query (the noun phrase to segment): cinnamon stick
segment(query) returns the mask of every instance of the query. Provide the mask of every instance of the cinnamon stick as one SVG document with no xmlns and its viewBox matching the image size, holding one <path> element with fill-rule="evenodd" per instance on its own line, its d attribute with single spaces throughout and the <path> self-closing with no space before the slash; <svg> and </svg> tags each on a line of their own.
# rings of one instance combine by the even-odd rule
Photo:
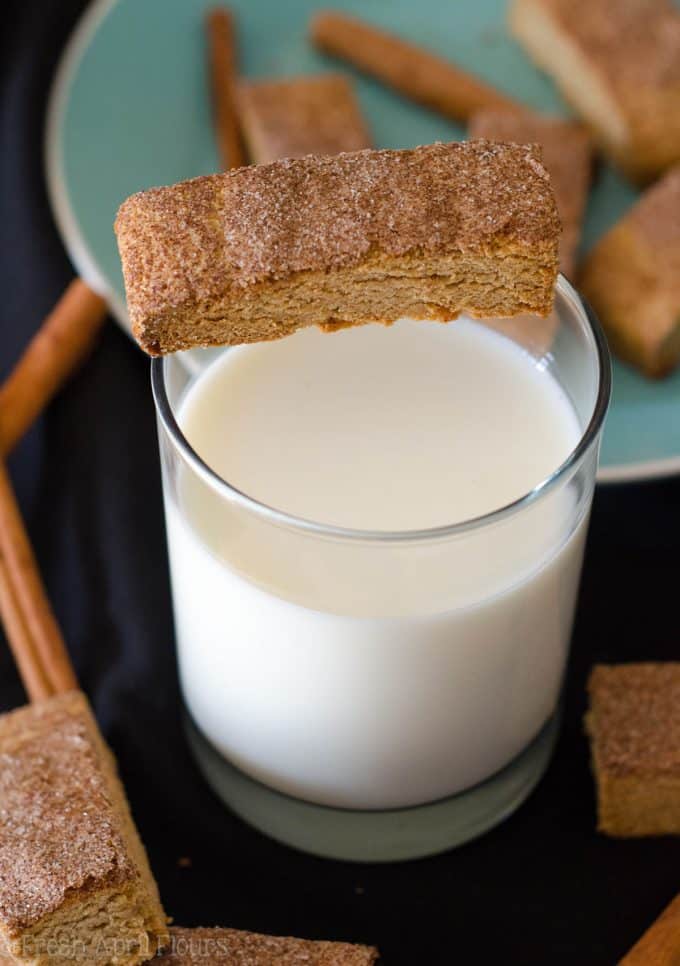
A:
<svg viewBox="0 0 680 966">
<path fill-rule="evenodd" d="M 9 642 L 30 699 L 35 700 L 77 688 L 77 681 L 65 645 L 43 585 L 35 558 L 5 466 L 0 461 L 0 604 Z"/>
<path fill-rule="evenodd" d="M 322 50 L 347 61 L 361 70 L 377 78 L 408 97 L 457 121 L 466 121 L 478 110 L 489 107 L 522 110 L 520 104 L 452 63 L 424 49 L 367 24 L 356 18 L 331 11 L 317 13 L 311 22 L 310 33 L 313 43 Z"/>
<path fill-rule="evenodd" d="M 678 895 L 657 919 L 625 957 L 620 961 L 619 966 L 680 966 L 680 895 Z"/>
<path fill-rule="evenodd" d="M 0 610 L 11 649 L 30 700 L 37 701 L 59 692 L 77 687 L 76 679 L 60 632 L 45 592 L 11 484 L 4 465 L 0 461 Z M 68 287 L 31 342 L 0 391 L 0 453 L 8 453 L 91 348 L 106 314 L 106 302 L 79 279 L 75 279 Z"/>
<path fill-rule="evenodd" d="M 75 279 L 68 287 L 31 342 L 13 371 L 0 390 L 0 453 L 6 454 L 11 450 L 58 389 L 89 352 L 106 316 L 106 302 L 80 279 Z"/>
<path fill-rule="evenodd" d="M 227 8 L 214 8 L 208 12 L 205 23 L 208 45 L 209 71 L 212 96 L 215 129 L 222 166 L 226 170 L 244 165 L 246 160 L 237 117 L 235 88 L 237 72 L 236 34 L 233 15 Z"/>
<path fill-rule="evenodd" d="M 30 701 L 34 702 L 50 697 L 53 691 L 33 642 L 20 606 L 8 576 L 8 572 L 4 561 L 0 556 L 0 610 L 6 637 L 13 655 L 18 672 Z"/>
</svg>

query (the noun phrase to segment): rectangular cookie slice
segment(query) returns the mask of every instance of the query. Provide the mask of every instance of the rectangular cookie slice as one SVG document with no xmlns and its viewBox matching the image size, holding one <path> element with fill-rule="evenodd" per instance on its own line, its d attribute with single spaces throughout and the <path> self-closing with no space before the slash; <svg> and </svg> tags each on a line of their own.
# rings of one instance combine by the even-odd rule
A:
<svg viewBox="0 0 680 966">
<path fill-rule="evenodd" d="M 598 829 L 611 836 L 626 837 L 680 834 L 680 662 L 597 665 L 592 671 L 588 685 L 590 707 L 586 719 L 586 728 L 590 737 L 593 768 L 597 786 L 598 808 Z"/>
<path fill-rule="evenodd" d="M 253 162 L 260 164 L 283 158 L 303 157 L 310 154 L 329 155 L 360 150 L 371 146 L 369 135 L 350 80 L 342 75 L 329 73 L 324 75 L 246 82 L 240 82 L 237 93 L 237 104 L 242 131 Z"/>
<path fill-rule="evenodd" d="M 65 966 L 72 963 L 135 965 L 149 959 L 168 941 L 166 917 L 111 754 L 102 739 L 84 694 L 70 692 L 0 716 L 0 954 L 8 962 L 38 966 Z"/>
<path fill-rule="evenodd" d="M 680 164 L 644 193 L 626 215 L 598 241 L 584 261 L 580 279 L 580 288 L 595 310 L 605 329 L 613 351 L 650 377 L 663 377 L 680 363 Z"/>
<path fill-rule="evenodd" d="M 372 966 L 379 959 L 376 948 L 339 942 L 312 941 L 283 937 L 276 937 L 222 928 L 172 928 L 169 949 L 153 961 L 164 966 L 191 966 L 195 964 L 215 966 L 292 966 Z"/>
<path fill-rule="evenodd" d="M 583 126 L 576 122 L 541 115 L 531 112 L 488 108 L 474 114 L 468 127 L 471 138 L 482 138 L 507 142 L 540 144 L 544 163 L 551 177 L 559 215 L 562 223 L 562 235 L 560 241 L 560 272 L 569 277 L 573 276 L 588 192 L 592 163 L 590 139 Z"/>
<path fill-rule="evenodd" d="M 511 30 L 533 60 L 553 78 L 565 98 L 589 126 L 603 151 L 636 181 L 645 182 L 680 160 L 680 12 L 669 0 L 514 0 L 510 13 Z"/>
<path fill-rule="evenodd" d="M 535 146 L 506 145 L 484 141 L 467 141 L 400 151 L 364 151 L 323 158 L 290 159 L 202 178 L 133 195 L 123 203 L 115 220 L 131 322 L 138 343 L 153 356 L 196 346 L 227 345 L 277 339 L 311 323 L 331 328 L 373 322 L 389 323 L 401 317 L 448 321 L 463 313 L 476 317 L 510 316 L 526 312 L 547 315 L 553 303 L 560 226 L 550 179 Z"/>
</svg>

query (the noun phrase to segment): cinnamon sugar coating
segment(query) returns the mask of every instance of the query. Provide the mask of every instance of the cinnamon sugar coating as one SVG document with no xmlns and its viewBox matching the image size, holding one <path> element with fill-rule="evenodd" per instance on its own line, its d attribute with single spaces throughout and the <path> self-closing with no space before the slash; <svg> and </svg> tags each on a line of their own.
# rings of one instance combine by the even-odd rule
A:
<svg viewBox="0 0 680 966">
<path fill-rule="evenodd" d="M 345 75 L 329 73 L 321 75 L 258 81 L 241 82 L 237 94 L 237 101 L 242 127 L 253 162 L 260 164 L 283 158 L 302 157 L 309 154 L 329 155 L 360 150 L 370 146 L 370 138 L 350 81 Z"/>
<path fill-rule="evenodd" d="M 113 758 L 102 739 L 83 693 L 72 691 L 0 716 L 0 959 L 5 952 L 13 962 L 55 966 L 70 961 L 103 964 L 110 961 L 106 942 L 121 944 L 116 963 L 133 965 L 149 958 L 159 942 L 167 941 L 165 918 L 141 842 L 136 833 Z"/>
<path fill-rule="evenodd" d="M 637 100 L 651 90 L 664 91 L 680 85 L 680 16 L 674 4 L 668 0 L 616 0 L 615 5 L 608 0 L 541 0 L 542 4 L 551 10 L 582 48 L 596 60 L 599 68 L 622 97 L 632 96 Z"/>
<path fill-rule="evenodd" d="M 427 303 L 415 317 L 452 318 L 464 309 L 482 315 L 510 315 L 530 309 L 546 315 L 552 302 L 559 223 L 550 181 L 536 146 L 473 142 L 431 145 L 407 151 L 364 151 L 329 157 L 307 157 L 245 168 L 136 194 L 122 204 L 116 222 L 131 321 L 141 345 L 153 354 L 200 344 L 220 344 L 280 337 L 303 324 L 337 322 L 355 324 L 371 320 L 390 321 Z M 395 305 L 387 276 L 406 267 L 412 278 L 448 284 L 450 300 L 442 302 L 436 288 L 412 285 L 412 298 Z M 446 260 L 480 259 L 480 277 L 453 279 Z M 373 301 L 363 306 L 356 287 L 347 293 L 359 268 L 380 288 L 371 294 Z M 317 283 L 304 294 L 305 316 L 294 289 L 306 281 Z M 528 292 L 513 296 L 514 283 L 526 282 Z M 504 304 L 486 304 L 495 288 Z M 452 292 L 454 280 L 459 289 L 470 282 L 470 291 Z M 263 302 L 262 296 L 274 293 L 277 301 Z M 524 280 L 518 267 L 525 260 L 527 276 Z M 507 278 L 494 277 L 504 267 Z M 476 306 L 474 291 L 483 292 Z M 331 291 L 337 280 L 343 290 Z"/>
<path fill-rule="evenodd" d="M 560 270 L 570 278 L 573 274 L 576 255 L 587 198 L 592 158 L 590 140 L 583 126 L 576 122 L 525 111 L 517 111 L 489 108 L 476 113 L 471 120 L 469 130 L 471 138 L 484 138 L 507 142 L 540 144 L 544 163 L 551 177 L 558 211 L 563 229 L 560 241 Z"/>
<path fill-rule="evenodd" d="M 590 709 L 586 718 L 586 727 L 591 740 L 592 762 L 597 788 L 599 830 L 609 835 L 620 837 L 664 835 L 680 835 L 680 662 L 642 663 L 612 666 L 601 665 L 594 668 L 589 681 Z"/>
<path fill-rule="evenodd" d="M 369 150 L 332 157 L 289 159 L 196 179 L 134 195 L 121 205 L 116 224 L 119 237 L 135 228 L 131 221 L 145 222 L 161 232 L 164 224 L 175 233 L 176 244 L 188 257 L 187 275 L 194 264 L 203 269 L 208 241 L 223 275 L 207 283 L 214 288 L 222 282 L 241 287 L 269 279 L 280 279 L 301 271 L 329 269 L 355 264 L 374 248 L 395 257 L 417 249 L 429 253 L 444 250 L 479 251 L 508 237 L 525 244 L 553 240 L 559 229 L 549 177 L 534 146 L 507 145 L 484 141 L 438 144 L 406 151 Z M 211 238 L 209 221 L 220 212 L 220 238 Z"/>
<path fill-rule="evenodd" d="M 534 60 L 553 77 L 567 100 L 591 127 L 604 152 L 634 180 L 647 183 L 680 159 L 680 9 L 670 0 L 513 0 L 510 16 L 511 27 Z"/>
<path fill-rule="evenodd" d="M 135 874 L 112 813 L 98 756 L 92 744 L 84 700 L 75 692 L 64 697 L 12 711 L 0 718 L 0 921 L 11 933 L 32 924 L 57 908 L 72 890 L 88 889 L 92 883 L 120 884 Z"/>
<path fill-rule="evenodd" d="M 643 194 L 629 212 L 629 221 L 631 229 L 637 236 L 662 263 L 670 281 L 672 275 L 676 280 L 678 289 L 680 293 L 680 163 Z"/>
<path fill-rule="evenodd" d="M 616 774 L 648 776 L 670 775 L 680 777 L 680 663 L 641 663 L 595 667 L 590 678 L 588 688 L 594 712 L 592 735 L 597 747 L 598 760 L 600 767 Z"/>
</svg>

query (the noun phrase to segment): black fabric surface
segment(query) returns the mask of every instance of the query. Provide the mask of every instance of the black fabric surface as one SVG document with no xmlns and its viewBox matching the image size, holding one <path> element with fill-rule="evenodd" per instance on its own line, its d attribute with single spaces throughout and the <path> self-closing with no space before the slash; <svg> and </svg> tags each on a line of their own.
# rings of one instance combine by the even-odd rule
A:
<svg viewBox="0 0 680 966">
<path fill-rule="evenodd" d="M 315 859 L 274 844 L 226 812 L 197 775 L 181 732 L 154 419 L 147 360 L 111 322 L 95 354 L 13 454 L 10 467 L 47 584 L 82 682 L 115 754 L 168 911 L 180 925 L 229 925 L 267 932 L 374 942 L 381 947 L 386 964 L 500 963 L 599 966 L 615 963 L 680 888 L 680 840 L 612 841 L 595 834 L 593 789 L 581 721 L 585 705 L 584 682 L 592 662 L 679 658 L 678 625 L 680 518 L 680 479 L 597 491 L 567 687 L 565 726 L 551 767 L 535 794 L 510 820 L 477 842 L 436 858 L 389 866 L 362 866 Z M 73 274 L 48 209 L 42 174 L 42 139 L 45 98 L 58 53 L 82 5 L 82 0 L 6 0 L 1 14 L 0 179 L 0 374 L 5 374 Z M 25 700 L 6 647 L 0 648 L 0 709 L 9 709 Z"/>
</svg>

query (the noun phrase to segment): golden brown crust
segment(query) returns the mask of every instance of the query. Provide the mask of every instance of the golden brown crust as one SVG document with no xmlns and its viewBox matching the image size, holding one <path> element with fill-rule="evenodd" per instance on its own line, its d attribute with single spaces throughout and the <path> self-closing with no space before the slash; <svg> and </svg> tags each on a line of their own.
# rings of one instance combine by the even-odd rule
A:
<svg viewBox="0 0 680 966">
<path fill-rule="evenodd" d="M 621 836 L 680 834 L 680 663 L 639 663 L 613 666 L 601 665 L 595 667 L 589 681 L 590 708 L 586 721 L 587 730 L 590 735 L 593 765 L 598 789 L 598 828 L 607 834 Z"/>
<path fill-rule="evenodd" d="M 647 181 L 680 159 L 680 13 L 668 0 L 582 0 L 515 0 L 511 14 L 511 24 L 517 36 L 537 63 L 553 76 L 567 99 L 593 128 L 603 150 L 635 180 Z"/>
<path fill-rule="evenodd" d="M 536 143 L 541 145 L 543 162 L 551 177 L 558 210 L 562 224 L 562 234 L 560 242 L 560 271 L 571 278 L 575 267 L 576 251 L 579 243 L 591 172 L 591 145 L 589 136 L 581 124 L 542 115 L 528 111 L 523 112 L 490 108 L 476 113 L 471 120 L 469 130 L 471 137 L 523 144 Z"/>
<path fill-rule="evenodd" d="M 132 327 L 142 347 L 154 354 L 205 344 L 220 344 L 278 338 L 307 323 L 393 321 L 408 310 L 418 318 L 452 318 L 461 311 L 484 316 L 533 311 L 544 315 L 551 309 L 556 270 L 559 223 L 550 181 L 536 147 L 474 141 L 428 146 L 409 151 L 365 151 L 332 157 L 283 160 L 136 194 L 122 204 L 116 223 Z M 398 278 L 411 279 L 407 300 L 395 297 Z"/>
<path fill-rule="evenodd" d="M 588 686 L 596 721 L 596 735 L 599 764 L 608 771 L 621 775 L 655 776 L 665 774 L 680 777 L 680 662 L 662 663 L 637 663 L 618 665 L 599 665 L 593 669 Z"/>
<path fill-rule="evenodd" d="M 259 165 L 283 158 L 303 157 L 309 154 L 328 155 L 355 151 L 370 147 L 371 141 L 350 80 L 343 75 L 329 73 L 324 75 L 246 82 L 242 82 L 238 87 L 237 101 L 242 129 L 253 161 Z"/>
<path fill-rule="evenodd" d="M 140 841 L 134 828 L 113 759 L 102 740 L 86 699 L 80 692 L 70 692 L 0 716 L 0 937 L 12 948 L 13 942 L 34 942 L 36 935 L 46 935 L 51 917 L 65 916 L 78 939 L 77 909 L 79 903 L 116 902 L 138 915 L 141 924 L 147 918 L 148 935 L 142 925 L 143 941 L 166 937 L 165 919 Z M 139 946 L 140 934 L 130 941 Z M 128 961 L 140 962 L 143 956 Z"/>
<path fill-rule="evenodd" d="M 111 810 L 100 762 L 91 738 L 92 724 L 84 697 L 75 691 L 57 699 L 16 710 L 0 718 L 2 830 L 0 841 L 0 921 L 9 933 L 17 933 L 56 909 L 72 893 L 98 883 L 105 885 L 120 884 L 136 875 Z"/>
<path fill-rule="evenodd" d="M 646 192 L 633 207 L 595 246 L 584 261 L 580 284 L 583 293 L 592 304 L 606 331 L 612 348 L 616 353 L 651 377 L 663 377 L 680 362 L 680 164 Z"/>
<path fill-rule="evenodd" d="M 304 940 L 285 937 L 275 937 L 223 928 L 198 928 L 194 929 L 172 928 L 170 950 L 153 961 L 166 966 L 208 966 L 298 966 L 372 966 L 379 957 L 376 948 L 346 943 Z"/>
</svg>

